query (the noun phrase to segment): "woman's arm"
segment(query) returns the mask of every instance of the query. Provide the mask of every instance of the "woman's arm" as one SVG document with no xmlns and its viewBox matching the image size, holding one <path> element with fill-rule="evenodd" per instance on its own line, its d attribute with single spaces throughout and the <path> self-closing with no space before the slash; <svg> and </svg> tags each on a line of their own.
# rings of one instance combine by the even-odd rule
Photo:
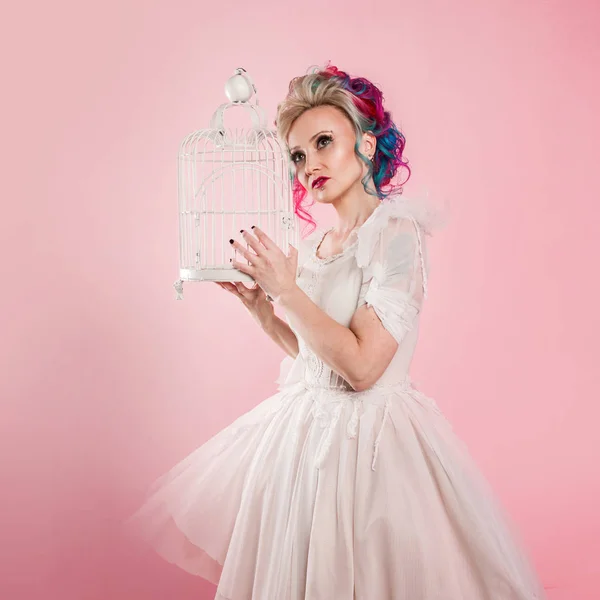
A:
<svg viewBox="0 0 600 600">
<path fill-rule="evenodd" d="M 382 326 L 379 320 L 372 310 L 365 307 L 359 310 L 353 319 L 351 325 L 358 333 L 340 324 L 317 306 L 297 285 L 296 286 L 278 296 L 278 302 L 285 310 L 294 327 L 312 350 L 327 364 L 349 382 L 356 391 L 368 388 L 381 374 L 393 356 L 398 345 Z"/>
<path fill-rule="evenodd" d="M 272 302 L 267 300 L 265 292 L 257 285 L 251 287 L 247 287 L 241 282 L 215 282 L 220 287 L 233 294 L 240 299 L 255 321 L 285 352 L 293 358 L 296 357 L 299 351 L 297 338 L 287 323 L 275 315 Z"/>
<path fill-rule="evenodd" d="M 297 337 L 287 323 L 275 315 L 266 322 L 261 324 L 263 331 L 284 350 L 287 354 L 293 358 L 297 357 L 299 350 Z"/>
</svg>

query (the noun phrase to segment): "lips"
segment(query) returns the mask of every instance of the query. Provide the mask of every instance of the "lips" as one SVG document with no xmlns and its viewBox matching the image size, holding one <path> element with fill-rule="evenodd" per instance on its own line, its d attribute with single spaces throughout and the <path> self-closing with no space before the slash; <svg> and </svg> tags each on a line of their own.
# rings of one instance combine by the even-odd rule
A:
<svg viewBox="0 0 600 600">
<path fill-rule="evenodd" d="M 312 187 L 313 189 L 319 187 L 320 187 L 330 178 L 326 177 L 319 177 L 312 183 Z"/>
</svg>

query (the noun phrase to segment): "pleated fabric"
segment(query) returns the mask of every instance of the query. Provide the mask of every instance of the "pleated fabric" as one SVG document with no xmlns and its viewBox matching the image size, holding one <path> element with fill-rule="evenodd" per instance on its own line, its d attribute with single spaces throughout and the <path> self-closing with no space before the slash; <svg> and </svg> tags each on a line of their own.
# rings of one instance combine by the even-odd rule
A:
<svg viewBox="0 0 600 600">
<path fill-rule="evenodd" d="M 163 558 L 218 585 L 217 600 L 282 600 L 453 599 L 536 600 L 546 598 L 515 528 L 466 448 L 432 399 L 417 391 L 408 380 L 393 389 L 374 389 L 358 393 L 311 388 L 299 383 L 286 387 L 232 423 L 155 482 L 144 505 L 128 521 L 128 526 L 150 543 Z"/>
</svg>

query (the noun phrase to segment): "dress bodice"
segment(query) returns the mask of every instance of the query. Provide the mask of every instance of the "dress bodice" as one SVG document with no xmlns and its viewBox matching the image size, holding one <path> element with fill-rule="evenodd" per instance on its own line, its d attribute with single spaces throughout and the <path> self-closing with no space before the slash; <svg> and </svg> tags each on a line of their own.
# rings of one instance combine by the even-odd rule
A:
<svg viewBox="0 0 600 600">
<path fill-rule="evenodd" d="M 298 251 L 297 284 L 315 304 L 341 325 L 348 327 L 356 310 L 365 303 L 373 307 L 384 325 L 399 343 L 396 353 L 377 385 L 392 385 L 405 379 L 408 373 L 418 338 L 419 317 L 423 301 L 427 294 L 428 263 L 424 235 L 429 233 L 430 222 L 418 203 L 397 195 L 381 202 L 364 223 L 353 231 L 345 242 L 340 253 L 326 257 L 318 257 L 317 249 L 328 231 L 320 227 L 301 242 Z M 351 385 L 320 358 L 307 344 L 288 319 L 288 323 L 298 338 L 299 353 L 295 360 L 288 356 L 282 363 L 278 384 L 295 383 L 302 380 L 309 386 L 352 390 Z"/>
</svg>

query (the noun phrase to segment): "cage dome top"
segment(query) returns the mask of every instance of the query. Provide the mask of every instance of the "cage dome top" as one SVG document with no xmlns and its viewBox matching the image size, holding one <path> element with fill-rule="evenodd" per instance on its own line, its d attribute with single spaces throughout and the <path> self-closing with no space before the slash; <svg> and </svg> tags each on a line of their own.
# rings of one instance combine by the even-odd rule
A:
<svg viewBox="0 0 600 600">
<path fill-rule="evenodd" d="M 210 128 L 219 132 L 225 133 L 224 120 L 224 114 L 226 110 L 235 107 L 240 107 L 250 114 L 252 122 L 252 130 L 267 130 L 266 119 L 266 113 L 259 105 L 257 89 L 248 73 L 242 68 L 238 68 L 225 84 L 225 93 L 229 101 L 219 106 L 212 116 L 210 124 Z M 253 95 L 256 99 L 255 103 L 249 102 Z"/>
</svg>

